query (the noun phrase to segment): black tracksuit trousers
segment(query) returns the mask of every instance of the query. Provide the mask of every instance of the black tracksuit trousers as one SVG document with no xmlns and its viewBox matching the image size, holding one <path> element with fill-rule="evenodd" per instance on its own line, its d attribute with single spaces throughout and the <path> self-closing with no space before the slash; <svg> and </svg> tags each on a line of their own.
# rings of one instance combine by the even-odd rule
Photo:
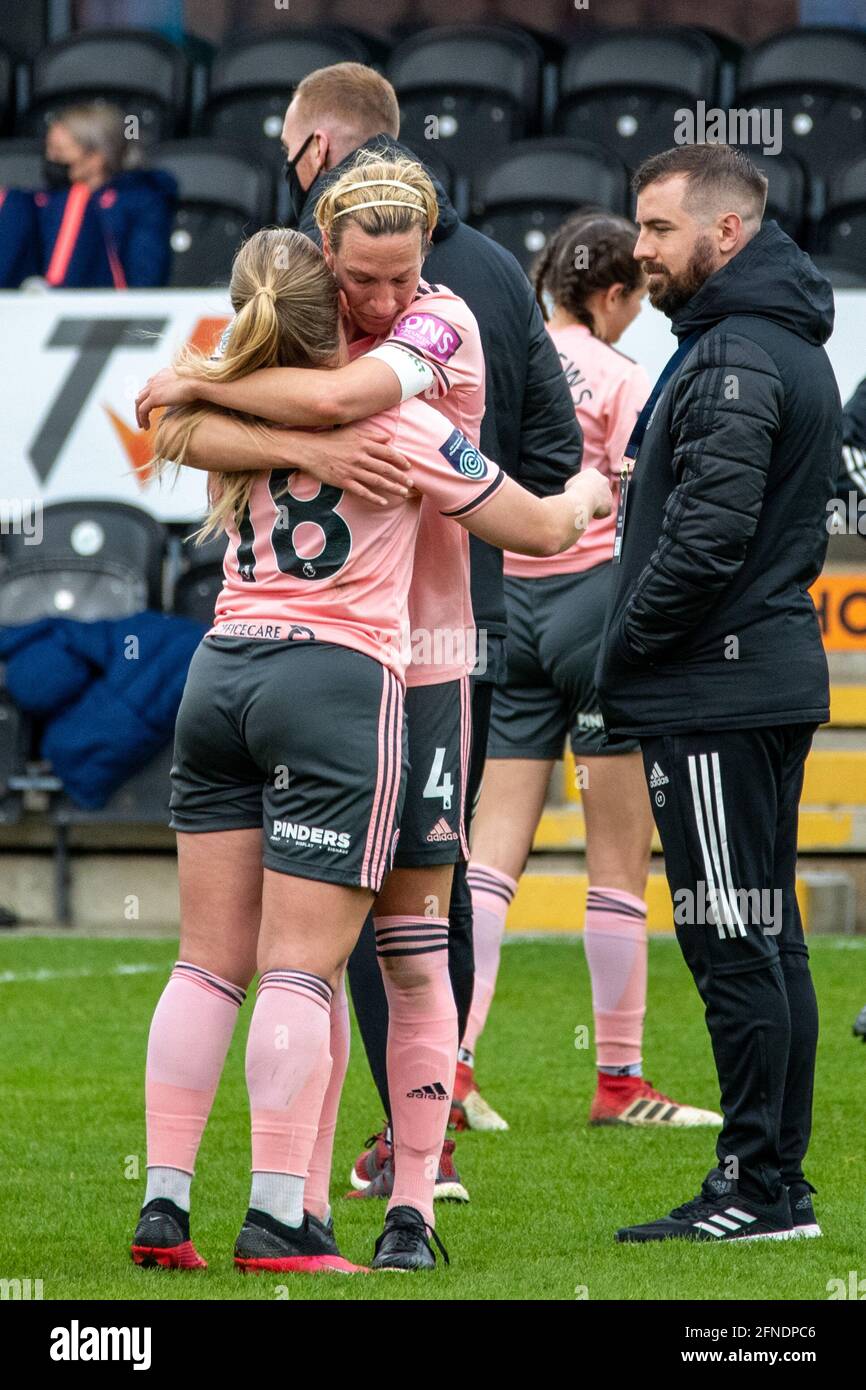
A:
<svg viewBox="0 0 866 1390">
<path fill-rule="evenodd" d="M 802 1165 L 810 1137 L 818 1013 L 795 891 L 798 809 L 805 764 L 815 724 L 640 737 L 653 812 L 663 847 L 678 940 L 703 1002 L 719 1080 L 724 1124 L 717 1142 L 718 1163 L 729 1177 L 737 1177 L 743 1194 L 761 1201 L 776 1201 L 780 1183 L 803 1179 Z"/>
</svg>

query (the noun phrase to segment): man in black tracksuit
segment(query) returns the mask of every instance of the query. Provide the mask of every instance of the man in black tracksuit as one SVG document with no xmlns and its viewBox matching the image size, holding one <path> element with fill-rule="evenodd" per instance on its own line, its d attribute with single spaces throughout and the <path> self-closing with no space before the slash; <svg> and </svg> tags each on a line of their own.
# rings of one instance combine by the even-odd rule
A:
<svg viewBox="0 0 866 1390">
<path fill-rule="evenodd" d="M 656 399 L 626 494 L 621 556 L 596 677 L 608 734 L 638 736 L 673 900 L 677 937 L 703 1001 L 719 1078 L 724 1122 L 717 1145 L 718 1160 L 697 1197 L 659 1221 L 620 1230 L 619 1240 L 691 1239 L 716 1240 L 819 1233 L 802 1165 L 809 1138 L 818 1019 L 795 890 L 798 805 L 805 762 L 816 726 L 829 718 L 828 670 L 809 588 L 821 570 L 828 540 L 827 511 L 840 450 L 840 401 L 824 344 L 833 328 L 833 300 L 829 283 L 773 221 L 761 227 L 766 181 L 740 152 L 719 145 L 680 147 L 648 160 L 635 177 L 641 233 L 634 253 L 648 271 L 651 302 L 668 314 L 683 351 Z"/>
</svg>

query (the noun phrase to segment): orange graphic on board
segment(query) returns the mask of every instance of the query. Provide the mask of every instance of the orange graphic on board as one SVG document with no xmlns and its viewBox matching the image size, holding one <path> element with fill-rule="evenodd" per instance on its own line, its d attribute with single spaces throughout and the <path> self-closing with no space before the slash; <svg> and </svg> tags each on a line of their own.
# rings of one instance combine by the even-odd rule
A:
<svg viewBox="0 0 866 1390">
<path fill-rule="evenodd" d="M 141 489 L 146 488 L 152 477 L 153 450 L 152 445 L 161 410 L 154 412 L 149 430 L 140 430 L 136 425 L 130 426 L 109 405 L 103 405 L 104 409 L 114 429 Z M 202 353 L 210 353 L 230 319 L 226 316 L 201 318 L 197 321 L 188 341 Z"/>
</svg>

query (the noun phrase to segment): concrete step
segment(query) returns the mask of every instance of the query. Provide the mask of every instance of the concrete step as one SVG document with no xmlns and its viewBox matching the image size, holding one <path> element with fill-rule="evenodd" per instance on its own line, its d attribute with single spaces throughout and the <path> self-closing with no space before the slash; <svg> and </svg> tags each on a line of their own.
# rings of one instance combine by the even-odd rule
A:
<svg viewBox="0 0 866 1390">
<path fill-rule="evenodd" d="M 507 930 L 515 932 L 576 932 L 582 930 L 588 881 L 586 872 L 572 869 L 557 871 L 533 869 L 530 860 L 530 868 L 522 877 L 507 919 Z M 835 932 L 853 933 L 855 929 L 855 903 L 854 886 L 850 876 L 840 871 L 825 873 L 807 870 L 797 876 L 797 897 L 805 931 L 814 933 Z M 649 931 L 654 934 L 674 934 L 674 907 L 666 879 L 662 873 L 651 872 L 646 891 Z"/>
<path fill-rule="evenodd" d="M 866 807 L 830 809 L 801 806 L 799 822 L 798 846 L 800 853 L 866 853 Z M 551 806 L 546 809 L 539 824 L 533 847 L 537 853 L 582 853 L 586 844 L 584 813 L 580 805 L 569 804 L 562 806 Z M 658 835 L 654 830 L 653 851 L 662 851 Z"/>
<path fill-rule="evenodd" d="M 802 802 L 805 807 L 855 807 L 866 806 L 866 750 L 859 748 L 833 748 L 815 747 L 806 763 Z M 563 801 L 572 804 L 580 803 L 580 791 L 577 785 L 574 759 L 569 748 L 566 754 L 560 786 Z M 556 776 L 551 783 L 556 796 Z"/>
<path fill-rule="evenodd" d="M 122 936 L 149 934 L 175 936 L 179 923 L 176 857 L 172 854 L 123 854 L 79 852 L 69 856 L 69 879 L 73 926 L 80 932 Z M 510 932 L 576 932 L 582 928 L 588 879 L 583 865 L 573 858 L 534 855 L 522 879 L 506 923 Z M 6 853 L 0 856 L 0 902 L 14 910 L 24 926 L 41 927 L 55 924 L 54 865 L 49 853 Z M 798 901 L 807 931 L 854 931 L 855 898 L 853 877 L 840 864 L 832 873 L 803 864 L 797 878 Z M 674 922 L 673 905 L 665 876 L 655 861 L 646 892 L 649 931 L 672 935 Z"/>
</svg>

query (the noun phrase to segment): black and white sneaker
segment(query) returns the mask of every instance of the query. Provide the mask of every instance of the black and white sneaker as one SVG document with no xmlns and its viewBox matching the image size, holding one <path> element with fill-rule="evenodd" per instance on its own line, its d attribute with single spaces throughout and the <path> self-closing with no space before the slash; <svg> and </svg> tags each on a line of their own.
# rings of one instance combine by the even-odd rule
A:
<svg viewBox="0 0 866 1390">
<path fill-rule="evenodd" d="M 866 1043 L 866 1005 L 864 1005 L 855 1021 L 852 1031 L 855 1037 L 861 1037 Z"/>
<path fill-rule="evenodd" d="M 383 1231 L 376 1241 L 374 1255 L 370 1268 L 374 1270 L 397 1270 L 405 1272 L 435 1268 L 436 1258 L 428 1237 L 428 1231 L 442 1255 L 447 1266 L 450 1262 L 447 1252 L 432 1227 L 428 1226 L 422 1214 L 414 1208 L 406 1206 L 398 1206 L 387 1213 Z"/>
<path fill-rule="evenodd" d="M 243 1273 L 277 1272 L 284 1273 L 292 1272 L 307 1273 L 329 1272 L 346 1273 L 367 1272 L 365 1267 L 353 1265 L 340 1255 L 331 1230 L 316 1218 L 305 1212 L 302 1225 L 298 1227 L 285 1225 L 263 1211 L 249 1208 L 236 1242 L 234 1254 L 234 1265 Z"/>
<path fill-rule="evenodd" d="M 821 1236 L 822 1232 L 816 1218 L 811 1196 L 816 1190 L 806 1180 L 790 1184 L 787 1188 L 790 1204 L 795 1236 L 802 1238 L 815 1238 Z"/>
<path fill-rule="evenodd" d="M 207 1268 L 207 1264 L 197 1251 L 190 1237 L 189 1213 L 167 1198 L 155 1198 L 142 1208 L 130 1249 L 133 1262 L 139 1266 L 186 1270 Z"/>
<path fill-rule="evenodd" d="M 764 1204 L 740 1194 L 736 1180 L 726 1178 L 720 1169 L 713 1169 L 704 1181 L 700 1195 L 672 1211 L 668 1216 L 652 1222 L 619 1229 L 616 1238 L 618 1242 L 627 1243 L 680 1239 L 699 1241 L 721 1241 L 769 1239 L 785 1240 L 795 1237 L 787 1191 L 783 1185 L 776 1204 Z"/>
</svg>

